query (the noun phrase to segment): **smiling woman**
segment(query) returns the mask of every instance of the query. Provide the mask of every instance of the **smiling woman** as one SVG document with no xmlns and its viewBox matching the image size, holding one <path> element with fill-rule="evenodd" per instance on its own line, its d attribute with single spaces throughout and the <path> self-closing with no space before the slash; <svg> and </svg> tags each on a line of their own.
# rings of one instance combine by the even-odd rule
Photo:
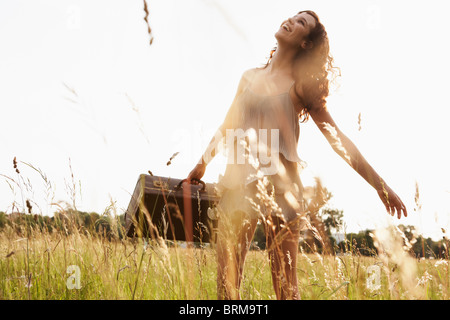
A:
<svg viewBox="0 0 450 320">
<path fill-rule="evenodd" d="M 332 59 L 329 53 L 329 43 L 327 33 L 317 15 L 311 11 L 302 11 L 284 21 L 275 35 L 278 44 L 265 67 L 247 70 L 241 78 L 235 98 L 220 128 L 197 165 L 188 175 L 187 181 L 196 184 L 204 175 L 207 163 L 215 156 L 220 137 L 227 136 L 226 143 L 230 155 L 225 174 L 219 184 L 222 194 L 218 207 L 220 211 L 217 240 L 218 274 L 218 298 L 235 299 L 240 297 L 239 290 L 243 275 L 245 258 L 259 218 L 265 222 L 268 252 L 271 262 L 273 286 L 278 299 L 300 299 L 297 282 L 297 258 L 299 235 L 306 209 L 303 202 L 303 187 L 299 177 L 298 167 L 301 162 L 296 152 L 299 135 L 299 119 L 306 120 L 310 116 L 336 152 L 377 191 L 389 214 L 406 215 L 406 208 L 400 199 L 367 162 L 352 142 L 340 131 L 326 108 L 326 99 L 329 93 L 329 71 L 333 70 Z M 277 154 L 275 169 L 269 172 L 261 166 L 261 152 L 269 149 L 271 154 Z M 255 132 L 268 131 L 277 133 L 274 148 L 272 135 L 270 147 L 267 141 L 255 143 Z M 234 155 L 243 153 L 249 151 L 245 161 L 236 163 Z M 247 149 L 237 148 L 243 142 Z M 245 131 L 244 139 L 240 136 Z M 251 158 L 256 155 L 256 160 Z"/>
<path fill-rule="evenodd" d="M 296 80 L 296 95 L 293 101 L 298 100 L 297 103 L 304 107 L 299 110 L 305 121 L 309 115 L 309 108 L 312 103 L 325 107 L 325 99 L 329 93 L 328 85 L 330 74 L 332 81 L 337 75 L 337 69 L 333 65 L 333 58 L 330 54 L 328 37 L 323 24 L 320 23 L 319 18 L 315 12 L 307 10 L 308 11 L 301 11 L 295 16 L 282 23 L 280 30 L 275 35 L 279 43 L 284 41 L 289 45 L 296 47 L 301 47 L 305 50 L 299 50 L 295 59 L 295 64 L 293 67 L 293 76 Z M 274 48 L 266 65 L 267 68 L 277 48 Z M 309 99 L 310 104 L 306 104 L 305 99 Z M 284 30 L 288 31 L 287 35 L 281 31 Z"/>
<path fill-rule="evenodd" d="M 321 87 L 301 76 L 307 65 L 288 66 L 289 76 L 277 76 L 288 52 L 284 43 L 301 46 L 288 38 L 296 28 L 311 28 L 315 20 L 312 14 L 299 13 L 298 1 L 290 0 L 276 2 L 267 0 L 228 1 L 180 0 L 148 1 L 148 21 L 155 39 L 151 45 L 142 1 L 102 0 L 92 1 L 54 0 L 40 1 L 0 1 L 0 36 L 2 43 L 0 54 L 0 116 L 2 120 L 0 138 L 0 173 L 17 179 L 11 160 L 16 156 L 22 177 L 34 186 L 23 195 L 3 177 L 0 181 L 0 210 L 9 213 L 21 207 L 26 212 L 26 198 L 31 200 L 33 214 L 52 215 L 57 210 L 51 203 L 69 200 L 65 181 L 70 181 L 69 158 L 77 181 L 77 209 L 84 211 L 104 212 L 114 200 L 121 215 L 129 203 L 137 175 L 151 170 L 157 176 L 183 177 L 190 171 L 224 118 L 236 93 L 237 77 L 246 71 L 239 100 L 258 101 L 283 111 L 284 115 L 292 104 L 288 125 L 278 125 L 280 139 L 295 150 L 297 135 L 301 132 L 297 154 L 309 164 L 300 174 L 305 187 L 313 185 L 317 175 L 333 195 L 330 205 L 344 211 L 345 232 L 352 233 L 398 223 L 414 226 L 427 237 L 442 239 L 441 227 L 450 231 L 450 154 L 448 150 L 449 128 L 448 85 L 450 46 L 446 38 L 450 25 L 446 1 L 395 1 L 351 0 L 351 11 L 334 0 L 302 0 L 303 8 L 313 8 L 326 28 L 335 64 L 342 69 L 342 75 L 335 87 L 332 82 L 334 69 L 322 59 L 324 69 L 317 68 L 317 76 L 329 73 L 330 85 L 326 104 L 340 128 L 324 124 L 323 129 L 336 149 L 341 151 L 346 161 L 331 155 L 326 139 L 316 125 L 315 107 L 307 102 L 326 93 L 327 86 Z M 384 202 L 379 200 L 372 187 L 345 163 L 355 163 L 340 131 L 345 132 L 358 146 L 368 161 L 398 194 L 408 207 L 408 218 L 399 220 L 383 214 Z M 223 174 L 226 160 L 221 155 L 208 165 L 203 181 L 216 182 L 218 175 Z M 20 161 L 42 168 L 54 188 L 48 193 L 39 174 Z M 294 172 L 298 160 L 293 152 L 286 152 L 290 171 Z M 418 22 L 424 17 L 424 5 L 433 15 L 428 21 L 433 31 Z M 420 190 L 421 207 L 414 213 L 416 180 Z M 75 104 L 63 82 L 78 92 L 80 102 Z M 250 69 L 265 64 L 275 42 L 279 42 L 265 68 Z M 239 191 L 227 195 L 239 205 Z M 167 166 L 168 157 L 179 151 L 179 155 Z M 241 291 L 246 298 L 249 291 L 243 282 Z M 245 111 L 254 115 L 257 109 L 250 106 Z M 280 119 L 262 114 L 264 120 Z M 243 243 L 250 232 L 241 234 Z M 234 258 L 242 264 L 244 255 Z M 360 131 L 357 119 L 361 113 Z M 268 98 L 264 94 L 281 95 Z M 233 183 L 233 174 L 226 177 Z"/>
</svg>

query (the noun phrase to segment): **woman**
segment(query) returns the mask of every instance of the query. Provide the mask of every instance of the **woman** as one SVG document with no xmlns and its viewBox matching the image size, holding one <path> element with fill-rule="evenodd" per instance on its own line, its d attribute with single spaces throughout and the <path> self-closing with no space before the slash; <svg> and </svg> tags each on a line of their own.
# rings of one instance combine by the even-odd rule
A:
<svg viewBox="0 0 450 320">
<path fill-rule="evenodd" d="M 305 120 L 310 116 L 336 152 L 375 189 L 389 214 L 407 217 L 407 211 L 402 201 L 366 161 L 352 142 L 340 131 L 327 110 L 325 100 L 328 95 L 328 76 L 333 70 L 327 34 L 317 15 L 311 11 L 302 11 L 282 23 L 275 35 L 277 43 L 266 66 L 244 72 L 238 87 L 236 96 L 224 121 L 199 162 L 186 178 L 189 183 L 197 184 L 204 174 L 207 164 L 216 154 L 215 149 L 223 136 L 227 136 L 227 146 L 233 155 L 220 182 L 222 196 L 218 206 L 220 213 L 217 242 L 218 280 L 218 297 L 228 299 L 238 299 L 245 257 L 254 234 L 259 215 L 264 218 L 273 284 L 277 299 L 300 299 L 297 284 L 296 266 L 300 225 L 299 218 L 304 211 L 302 189 L 298 168 L 300 161 L 296 152 L 299 135 L 299 120 Z M 260 129 L 278 133 L 270 136 L 278 143 L 265 144 L 271 155 L 279 155 L 277 170 L 258 167 L 258 161 L 237 162 L 233 156 L 241 154 L 233 131 L 238 129 L 256 132 Z M 247 160 L 252 158 L 248 154 L 256 155 L 256 160 L 260 160 L 259 153 L 254 153 L 254 143 L 249 144 L 251 134 L 246 134 Z"/>
</svg>

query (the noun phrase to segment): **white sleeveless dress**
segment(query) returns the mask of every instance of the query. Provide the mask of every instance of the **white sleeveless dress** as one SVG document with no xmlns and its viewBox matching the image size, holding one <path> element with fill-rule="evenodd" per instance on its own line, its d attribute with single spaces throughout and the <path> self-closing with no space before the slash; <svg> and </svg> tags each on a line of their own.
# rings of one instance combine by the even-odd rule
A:
<svg viewBox="0 0 450 320">
<path fill-rule="evenodd" d="M 218 206 L 222 214 L 232 211 L 243 211 L 252 217 L 256 218 L 261 214 L 281 215 L 288 222 L 293 220 L 304 210 L 303 199 L 303 187 L 299 176 L 300 169 L 306 165 L 299 157 L 297 153 L 299 134 L 299 116 L 291 100 L 289 92 L 271 96 L 260 95 L 252 91 L 249 84 L 235 100 L 227 114 L 221 128 L 228 133 L 225 137 L 225 146 L 228 157 L 226 169 L 222 179 L 217 183 L 217 188 L 221 196 Z M 277 206 L 269 205 L 258 197 L 257 183 L 264 175 L 271 182 L 267 188 L 269 195 L 273 195 Z M 240 146 L 245 140 L 247 148 Z M 274 188 L 275 194 L 270 193 Z M 259 205 L 258 210 L 255 205 Z"/>
</svg>

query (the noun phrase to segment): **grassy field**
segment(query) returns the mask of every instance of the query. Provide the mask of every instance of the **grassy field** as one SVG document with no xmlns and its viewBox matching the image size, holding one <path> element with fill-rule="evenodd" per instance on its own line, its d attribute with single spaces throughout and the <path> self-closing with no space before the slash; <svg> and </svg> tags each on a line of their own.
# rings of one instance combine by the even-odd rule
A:
<svg viewBox="0 0 450 320">
<path fill-rule="evenodd" d="M 139 240 L 108 240 L 102 237 L 75 232 L 69 235 L 31 230 L 27 237 L 21 237 L 9 226 L 0 233 L 0 299 L 166 299 L 216 299 L 216 258 L 214 248 L 185 248 L 162 241 L 149 243 Z M 367 257 L 351 253 L 339 256 L 300 253 L 298 264 L 299 286 L 302 299 L 354 299 L 358 300 L 375 299 L 449 299 L 449 260 L 414 259 L 403 252 L 398 253 L 393 245 L 389 251 L 376 257 Z M 254 250 L 248 254 L 245 266 L 244 279 L 241 289 L 241 298 L 260 300 L 275 299 L 271 281 L 270 266 L 266 251 Z"/>
<path fill-rule="evenodd" d="M 0 300 L 95 300 L 99 299 L 212 300 L 217 299 L 217 265 L 214 247 L 202 248 L 186 248 L 178 243 L 170 243 L 160 238 L 149 243 L 141 239 L 123 238 L 123 226 L 113 202 L 103 215 L 89 220 L 86 215 L 82 225 L 69 212 L 76 212 L 76 195 L 78 188 L 72 172 L 71 177 L 72 184 L 68 184 L 69 200 L 65 206 L 53 203 L 54 186 L 40 169 L 23 162 L 19 162 L 39 174 L 44 183 L 49 206 L 57 208 L 52 224 L 53 232 L 38 222 L 47 217 L 34 214 L 29 195 L 33 189 L 28 179 L 24 179 L 17 167 L 15 157 L 13 162 L 18 178 L 14 179 L 4 175 L 15 197 L 22 199 L 22 206 L 15 200 L 13 206 L 19 212 L 29 212 L 28 219 L 2 216 L 0 232 Z M 419 299 L 450 300 L 450 273 L 448 240 L 442 242 L 445 259 L 416 259 L 411 252 L 413 243 L 397 226 L 381 230 L 375 230 L 371 236 L 378 253 L 370 257 L 361 255 L 351 241 L 347 241 L 344 255 L 327 255 L 301 252 L 298 256 L 297 271 L 301 298 L 307 300 L 378 300 Z M 264 300 L 275 299 L 267 250 L 250 250 L 247 256 L 241 290 L 241 299 Z M 110 227 L 108 235 L 102 227 L 102 220 L 107 220 Z M 323 197 L 324 192 L 318 192 L 318 198 Z M 319 199 L 318 204 L 325 203 Z"/>
</svg>

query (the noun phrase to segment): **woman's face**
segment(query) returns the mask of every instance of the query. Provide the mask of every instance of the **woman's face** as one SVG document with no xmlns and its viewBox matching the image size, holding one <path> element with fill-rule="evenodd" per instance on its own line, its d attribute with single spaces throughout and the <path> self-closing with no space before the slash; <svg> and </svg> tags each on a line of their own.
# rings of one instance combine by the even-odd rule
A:
<svg viewBox="0 0 450 320">
<path fill-rule="evenodd" d="M 308 45 L 308 37 L 311 31 L 315 28 L 316 24 L 315 18 L 308 13 L 304 12 L 296 15 L 284 21 L 281 25 L 275 36 L 279 43 L 287 44 L 295 48 L 299 48 L 301 45 L 303 49 L 306 49 Z"/>
</svg>

